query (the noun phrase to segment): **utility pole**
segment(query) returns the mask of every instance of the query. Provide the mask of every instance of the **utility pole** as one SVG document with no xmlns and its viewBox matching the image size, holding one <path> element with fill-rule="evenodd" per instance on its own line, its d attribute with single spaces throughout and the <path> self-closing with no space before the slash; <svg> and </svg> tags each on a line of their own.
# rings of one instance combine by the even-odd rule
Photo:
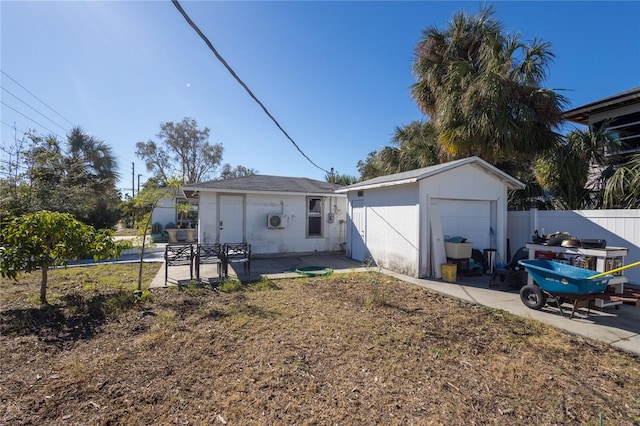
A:
<svg viewBox="0 0 640 426">
<path fill-rule="evenodd" d="M 132 162 L 132 198 L 136 197 L 135 196 L 135 164 L 136 163 Z"/>
</svg>

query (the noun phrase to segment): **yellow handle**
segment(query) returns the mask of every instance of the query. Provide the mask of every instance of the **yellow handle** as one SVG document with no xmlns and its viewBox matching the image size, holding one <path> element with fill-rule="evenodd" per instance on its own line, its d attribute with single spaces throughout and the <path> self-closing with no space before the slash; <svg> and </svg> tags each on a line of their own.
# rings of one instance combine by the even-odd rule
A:
<svg viewBox="0 0 640 426">
<path fill-rule="evenodd" d="M 634 263 L 617 268 L 601 273 L 592 276 L 587 279 L 592 279 L 597 278 L 620 271 L 634 267 L 639 266 L 640 266 L 640 261 Z"/>
</svg>

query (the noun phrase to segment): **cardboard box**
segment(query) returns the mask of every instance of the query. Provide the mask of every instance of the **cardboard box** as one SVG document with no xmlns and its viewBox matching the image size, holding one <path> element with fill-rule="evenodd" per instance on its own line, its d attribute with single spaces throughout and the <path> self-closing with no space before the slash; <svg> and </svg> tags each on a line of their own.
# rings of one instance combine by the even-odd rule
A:
<svg viewBox="0 0 640 426">
<path fill-rule="evenodd" d="M 455 243 L 445 242 L 445 250 L 447 258 L 458 259 L 469 259 L 472 254 L 472 242 L 459 243 Z"/>
</svg>

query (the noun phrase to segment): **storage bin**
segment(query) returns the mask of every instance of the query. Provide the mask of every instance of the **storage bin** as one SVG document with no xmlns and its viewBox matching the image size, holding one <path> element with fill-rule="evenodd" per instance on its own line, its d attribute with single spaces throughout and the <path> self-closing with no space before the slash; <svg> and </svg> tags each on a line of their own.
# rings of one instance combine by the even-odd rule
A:
<svg viewBox="0 0 640 426">
<path fill-rule="evenodd" d="M 452 283 L 456 282 L 457 276 L 457 265 L 455 264 L 443 264 L 441 265 L 441 269 L 442 277 L 443 281 Z"/>
<path fill-rule="evenodd" d="M 467 259 L 471 258 L 472 250 L 472 242 L 459 243 L 455 243 L 445 242 L 445 250 L 447 258 L 456 259 Z"/>
</svg>

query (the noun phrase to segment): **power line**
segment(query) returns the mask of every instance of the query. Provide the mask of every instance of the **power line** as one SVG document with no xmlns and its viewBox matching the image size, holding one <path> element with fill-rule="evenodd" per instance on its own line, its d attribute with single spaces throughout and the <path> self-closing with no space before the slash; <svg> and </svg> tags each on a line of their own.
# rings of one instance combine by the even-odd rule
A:
<svg viewBox="0 0 640 426">
<path fill-rule="evenodd" d="M 20 87 L 40 102 L 56 114 L 67 122 L 73 127 L 75 127 L 75 124 L 73 123 L 65 117 L 63 116 L 54 109 L 47 104 L 30 91 L 23 86 L 4 71 L 0 69 L 0 72 Z"/>
<path fill-rule="evenodd" d="M 307 156 L 300 148 L 297 144 L 282 127 L 264 105 L 252 92 L 248 87 L 239 77 L 230 66 L 218 52 L 206 36 L 202 32 L 199 28 L 190 18 L 181 6 L 178 0 L 172 0 L 172 2 L 188 23 L 203 40 L 216 57 L 225 67 L 244 89 L 249 95 L 263 110 L 266 114 L 275 124 L 280 130 L 302 155 L 306 159 L 317 168 L 326 173 L 330 173 L 330 172 L 320 167 Z"/>
<path fill-rule="evenodd" d="M 4 87 L 0 86 L 1 89 L 5 91 L 9 94 L 28 107 L 40 115 L 66 132 L 68 131 L 67 129 L 62 126 L 58 123 L 46 116 L 13 93 Z"/>
<path fill-rule="evenodd" d="M 15 129 L 16 129 L 15 123 L 14 125 L 6 123 L 5 121 L 0 120 L 0 123 L 10 128 Z"/>
<path fill-rule="evenodd" d="M 0 103 L 10 109 L 26 118 L 34 123 L 39 126 L 48 131 L 52 134 L 59 138 L 61 137 L 56 133 L 50 129 L 36 121 L 19 111 L 8 105 L 4 102 L 0 100 Z"/>
</svg>

